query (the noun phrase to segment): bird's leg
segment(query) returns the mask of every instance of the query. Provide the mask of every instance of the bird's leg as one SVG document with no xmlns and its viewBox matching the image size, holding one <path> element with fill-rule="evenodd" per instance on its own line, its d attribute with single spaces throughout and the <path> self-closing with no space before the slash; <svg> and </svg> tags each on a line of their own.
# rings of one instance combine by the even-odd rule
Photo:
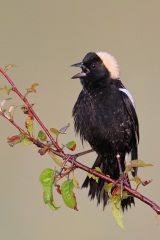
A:
<svg viewBox="0 0 160 240">
<path fill-rule="evenodd" d="M 66 164 L 68 161 L 71 162 L 71 169 L 74 168 L 74 161 L 76 160 L 76 156 L 68 154 L 64 156 L 66 157 L 63 158 L 64 161 L 59 173 L 60 177 L 62 173 L 65 168 Z"/>
<path fill-rule="evenodd" d="M 122 168 L 121 165 L 120 156 L 119 152 L 116 156 L 119 168 L 119 179 L 114 182 L 112 188 L 113 190 L 115 186 L 120 183 L 120 190 L 121 188 L 120 192 L 121 190 L 120 195 L 121 193 L 121 199 L 123 195 L 123 192 L 124 184 L 127 185 L 128 185 L 128 184 L 123 174 Z"/>
<path fill-rule="evenodd" d="M 120 178 L 122 178 L 123 174 L 123 173 L 120 160 L 120 155 L 118 153 L 116 156 L 118 162 L 119 170 Z"/>
<path fill-rule="evenodd" d="M 120 160 L 120 157 L 119 152 L 116 157 L 117 157 L 118 164 L 119 168 L 119 176 L 120 174 L 119 178 L 121 191 L 121 197 L 122 199 L 123 189 L 123 173 Z"/>
</svg>

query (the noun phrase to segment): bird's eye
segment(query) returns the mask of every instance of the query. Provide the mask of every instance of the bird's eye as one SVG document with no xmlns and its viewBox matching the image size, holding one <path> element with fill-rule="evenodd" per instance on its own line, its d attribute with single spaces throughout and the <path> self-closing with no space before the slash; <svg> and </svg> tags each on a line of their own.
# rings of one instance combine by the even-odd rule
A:
<svg viewBox="0 0 160 240">
<path fill-rule="evenodd" d="M 94 64 L 91 65 L 92 68 L 96 68 L 96 65 Z"/>
</svg>

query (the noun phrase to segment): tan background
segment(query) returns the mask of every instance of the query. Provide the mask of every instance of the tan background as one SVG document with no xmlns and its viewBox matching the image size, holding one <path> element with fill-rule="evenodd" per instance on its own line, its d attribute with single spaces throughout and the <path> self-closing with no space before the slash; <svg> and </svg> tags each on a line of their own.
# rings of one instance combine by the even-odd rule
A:
<svg viewBox="0 0 160 240">
<path fill-rule="evenodd" d="M 70 122 L 71 126 L 66 136 L 60 137 L 63 143 L 73 139 L 78 143 L 77 151 L 83 150 L 79 137 L 75 137 L 73 129 L 73 120 L 71 116 L 72 108 L 81 89 L 79 81 L 70 79 L 72 75 L 76 73 L 77 69 L 71 69 L 70 65 L 82 59 L 88 51 L 107 51 L 111 53 L 117 58 L 120 65 L 122 81 L 135 97 L 140 124 L 140 131 L 141 137 L 139 158 L 147 162 L 153 163 L 155 167 L 140 169 L 139 174 L 144 179 L 154 179 L 148 187 L 140 187 L 140 191 L 154 201 L 160 204 L 160 171 L 159 154 L 160 144 L 159 140 L 160 130 L 159 126 L 160 118 L 160 98 L 159 93 L 160 89 L 160 1 L 152 0 L 130 1 L 132 0 L 111 1 L 107 0 L 91 1 L 82 0 L 78 1 L 22 0 L 0 0 L 0 63 L 2 67 L 10 63 L 17 64 L 18 68 L 10 70 L 9 74 L 22 92 L 34 82 L 39 82 L 38 94 L 28 97 L 32 102 L 36 102 L 35 110 L 48 128 L 53 127 L 59 128 Z M 89 202 L 86 190 L 76 192 L 79 212 L 68 209 L 57 196 L 56 200 L 62 207 L 58 212 L 52 212 L 49 207 L 43 204 L 42 195 L 42 189 L 38 180 L 40 172 L 47 167 L 55 167 L 48 155 L 40 157 L 35 146 L 25 147 L 18 145 L 12 149 L 6 142 L 6 138 L 18 132 L 1 117 L 0 122 L 0 130 L 1 134 L 0 145 L 0 240 L 24 240 L 63 239 L 90 240 L 120 239 L 129 240 L 137 239 L 156 240 L 160 239 L 160 220 L 150 207 L 136 200 L 136 205 L 124 215 L 124 223 L 127 231 L 123 232 L 114 221 L 111 211 L 111 207 L 107 207 L 104 212 L 101 206 L 97 208 L 96 202 Z M 80 162 L 91 165 L 95 158 L 94 154 L 83 158 Z M 76 175 L 81 185 L 86 174 L 78 170 Z M 18 111 L 16 118 L 23 127 L 23 117 Z M 12 103 L 18 103 L 16 96 L 12 93 Z M 5 84 L 1 77 L 1 85 Z M 4 98 L 2 93 L 0 100 Z M 36 127 L 37 132 L 40 127 Z M 85 146 L 86 150 L 90 146 Z"/>
</svg>

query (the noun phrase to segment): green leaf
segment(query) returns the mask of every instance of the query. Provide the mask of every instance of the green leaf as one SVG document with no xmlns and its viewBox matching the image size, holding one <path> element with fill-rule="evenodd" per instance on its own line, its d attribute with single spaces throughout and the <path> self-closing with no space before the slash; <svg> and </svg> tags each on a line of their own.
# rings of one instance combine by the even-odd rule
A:
<svg viewBox="0 0 160 240">
<path fill-rule="evenodd" d="M 59 130 L 58 130 L 55 128 L 50 128 L 50 130 L 55 136 L 56 134 L 56 138 L 60 133 Z"/>
<path fill-rule="evenodd" d="M 7 141 L 9 145 L 13 147 L 15 144 L 20 143 L 24 145 L 25 146 L 29 146 L 32 142 L 32 141 L 28 139 L 25 135 L 20 133 L 21 134 L 10 137 L 7 138 L 8 141 Z"/>
<path fill-rule="evenodd" d="M 113 186 L 113 183 L 109 183 L 105 185 L 104 188 L 107 193 L 110 194 Z"/>
<path fill-rule="evenodd" d="M 49 186 L 45 185 L 43 185 L 43 191 L 44 189 L 43 195 L 43 199 L 45 204 L 48 204 L 52 199 L 52 188 L 49 184 Z"/>
<path fill-rule="evenodd" d="M 132 172 L 134 172 L 133 166 L 131 165 L 127 165 L 125 169 L 124 174 L 131 171 Z"/>
<path fill-rule="evenodd" d="M 9 94 L 13 87 L 11 86 L 6 85 L 5 88 L 7 94 L 9 95 Z"/>
<path fill-rule="evenodd" d="M 95 170 L 98 172 L 102 173 L 101 169 L 99 167 L 95 167 Z"/>
<path fill-rule="evenodd" d="M 55 163 L 61 167 L 63 166 L 63 163 L 53 152 L 49 151 L 48 152 L 50 156 L 55 162 Z"/>
<path fill-rule="evenodd" d="M 48 202 L 49 207 L 54 211 L 58 210 L 60 207 L 56 205 L 56 204 L 53 199 L 51 202 Z"/>
<path fill-rule="evenodd" d="M 4 114 L 7 110 L 8 109 L 2 109 L 2 111 Z"/>
<path fill-rule="evenodd" d="M 59 131 L 59 133 L 64 134 L 69 126 L 70 126 L 69 122 L 66 126 L 62 127 Z"/>
<path fill-rule="evenodd" d="M 88 173 L 88 177 L 91 178 L 93 178 L 98 184 L 99 177 L 98 177 L 91 173 Z M 95 170 L 98 172 L 102 172 L 100 168 L 99 167 L 95 167 Z"/>
<path fill-rule="evenodd" d="M 43 195 L 44 203 L 49 205 L 50 208 L 55 211 L 56 210 L 60 209 L 59 208 L 55 203 L 53 197 L 52 188 L 54 184 L 55 186 L 56 180 L 56 175 L 55 171 L 50 168 L 46 168 L 45 171 L 44 169 L 40 175 L 39 180 L 43 186 Z"/>
<path fill-rule="evenodd" d="M 132 167 L 141 167 L 150 166 L 154 166 L 151 164 L 147 164 L 141 160 L 132 160 L 131 163 Z"/>
<path fill-rule="evenodd" d="M 88 176 L 90 180 L 91 178 L 94 179 L 98 184 L 99 177 L 95 176 L 94 174 L 88 173 Z"/>
<path fill-rule="evenodd" d="M 65 147 L 72 151 L 74 151 L 76 147 L 76 145 L 75 141 L 71 141 L 64 145 Z"/>
<path fill-rule="evenodd" d="M 119 194 L 115 195 L 111 195 L 108 201 L 108 202 L 112 203 L 116 203 L 120 201 L 121 201 L 121 195 Z M 118 190 L 115 191 L 118 192 Z M 120 191 L 119 190 L 119 192 L 120 192 Z"/>
<path fill-rule="evenodd" d="M 32 83 L 31 89 L 35 89 L 39 84 L 38 83 L 34 83 L 33 85 Z"/>
<path fill-rule="evenodd" d="M 118 225 L 124 230 L 125 230 L 123 223 L 122 215 L 121 204 L 121 200 L 116 202 L 115 202 L 112 207 L 112 212 L 115 219 Z"/>
<path fill-rule="evenodd" d="M 74 172 L 72 172 L 72 179 L 74 187 L 79 188 L 80 188 L 79 184 L 76 178 L 75 177 Z"/>
<path fill-rule="evenodd" d="M 127 199 L 130 195 L 127 193 L 129 192 L 123 191 L 122 195 L 122 199 Z"/>
<path fill-rule="evenodd" d="M 40 175 L 39 179 L 42 185 L 45 185 L 49 186 L 53 184 L 54 181 L 55 183 L 55 177 L 56 175 L 54 170 L 50 168 L 45 168 L 47 169 L 44 169 Z"/>
<path fill-rule="evenodd" d="M 42 141 L 47 141 L 47 137 L 45 133 L 41 130 L 40 130 L 38 134 L 38 138 Z"/>
<path fill-rule="evenodd" d="M 135 181 L 137 185 L 141 184 L 141 179 L 137 176 L 135 176 L 134 178 L 134 182 Z"/>
<path fill-rule="evenodd" d="M 34 122 L 32 117 L 30 116 L 29 116 L 26 118 L 25 125 L 28 131 L 31 136 L 33 135 L 33 122 Z"/>
<path fill-rule="evenodd" d="M 33 85 L 29 88 L 27 88 L 27 93 L 26 91 L 25 98 L 29 93 L 33 92 L 36 93 L 36 87 L 40 84 L 37 83 L 33 83 L 35 84 L 31 84 Z"/>
<path fill-rule="evenodd" d="M 61 187 L 61 192 L 64 203 L 70 208 L 77 210 L 77 204 L 75 194 L 73 193 L 73 189 L 74 185 L 72 180 L 67 180 L 64 182 L 63 183 Z"/>
<path fill-rule="evenodd" d="M 25 138 L 23 138 L 20 142 L 22 145 L 27 146 L 31 145 L 32 143 L 31 139 L 30 141 L 26 136 Z"/>
<path fill-rule="evenodd" d="M 5 72 L 9 70 L 9 69 L 15 67 L 13 68 L 18 67 L 14 64 L 7 64 L 9 65 L 5 66 L 4 70 Z"/>
</svg>

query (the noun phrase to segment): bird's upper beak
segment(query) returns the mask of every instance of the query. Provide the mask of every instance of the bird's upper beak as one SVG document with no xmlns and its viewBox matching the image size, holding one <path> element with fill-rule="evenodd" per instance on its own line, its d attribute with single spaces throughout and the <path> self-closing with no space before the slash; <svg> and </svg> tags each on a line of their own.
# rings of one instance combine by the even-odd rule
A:
<svg viewBox="0 0 160 240">
<path fill-rule="evenodd" d="M 87 73 L 90 71 L 84 66 L 83 62 L 79 62 L 81 63 L 77 63 L 70 66 L 78 67 L 82 68 L 82 72 L 78 73 L 72 77 L 72 79 L 81 78 L 83 78 L 87 76 Z"/>
</svg>

